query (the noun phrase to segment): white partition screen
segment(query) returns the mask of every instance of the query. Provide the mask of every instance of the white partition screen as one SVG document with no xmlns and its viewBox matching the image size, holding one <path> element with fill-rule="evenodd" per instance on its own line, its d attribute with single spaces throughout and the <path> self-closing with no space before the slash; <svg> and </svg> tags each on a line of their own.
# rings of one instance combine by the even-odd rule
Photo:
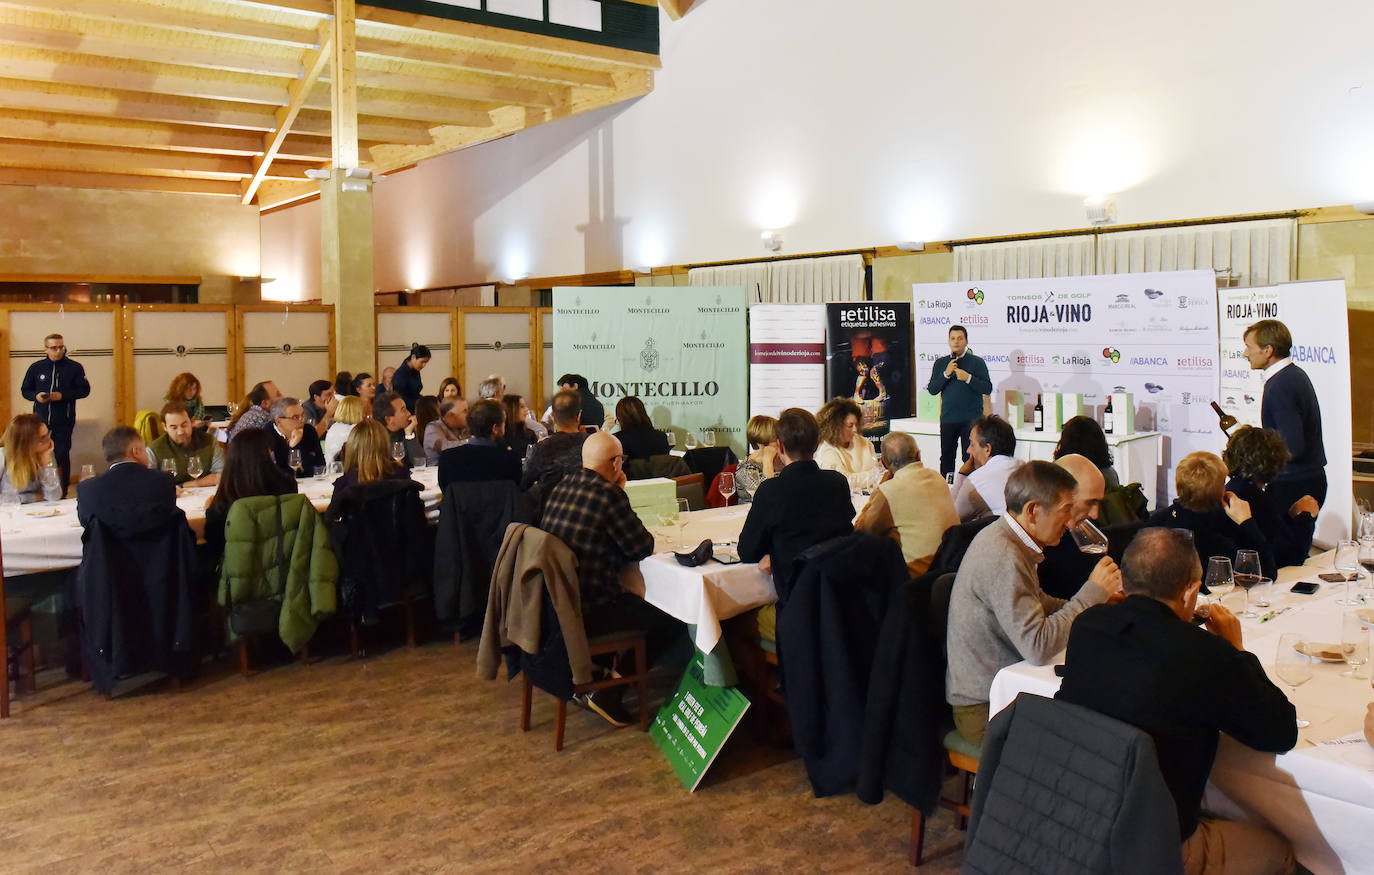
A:
<svg viewBox="0 0 1374 875">
<path fill-rule="evenodd" d="M 464 376 L 463 383 L 465 397 L 476 399 L 478 385 L 489 375 L 498 374 L 505 380 L 508 393 L 529 396 L 533 379 L 531 352 L 532 337 L 530 311 L 522 309 L 517 312 L 502 312 L 498 310 L 463 311 Z"/>
<path fill-rule="evenodd" d="M 407 312 L 382 311 L 377 312 L 377 358 L 380 367 L 397 366 L 406 358 L 413 343 L 418 343 L 428 347 L 431 354 L 430 362 L 421 373 L 425 394 L 437 395 L 442 381 L 449 376 L 457 377 L 457 368 L 452 349 L 454 310 L 426 311 L 406 307 Z"/>
<path fill-rule="evenodd" d="M 115 357 L 117 314 L 115 310 L 74 310 L 67 307 L 50 311 L 13 310 L 9 313 L 10 343 L 9 375 L 10 379 L 10 415 L 33 411 L 33 403 L 22 398 L 21 384 L 28 367 L 43 356 L 43 338 L 50 333 L 62 333 L 70 357 L 83 365 L 91 388 L 91 396 L 77 402 L 77 422 L 73 435 L 71 461 L 73 473 L 79 471 L 82 464 L 93 464 L 98 471 L 104 468 L 100 444 L 102 436 L 117 424 L 116 409 L 118 382 Z"/>
<path fill-rule="evenodd" d="M 228 345 L 231 332 L 232 312 L 228 307 L 223 310 L 197 309 L 159 310 L 151 306 L 133 311 L 128 316 L 133 345 L 134 404 L 135 410 L 157 410 L 161 408 L 172 379 L 183 372 L 193 373 L 200 383 L 202 400 L 207 404 L 225 404 L 239 399 L 230 397 L 230 378 L 232 366 Z"/>
<path fill-rule="evenodd" d="M 284 395 L 303 397 L 310 383 L 318 379 L 332 379 L 334 375 L 330 352 L 332 340 L 332 313 L 329 308 L 309 309 L 283 308 L 279 310 L 240 310 L 240 339 L 243 351 L 243 368 L 242 391 L 246 392 L 258 382 L 272 380 Z"/>
</svg>

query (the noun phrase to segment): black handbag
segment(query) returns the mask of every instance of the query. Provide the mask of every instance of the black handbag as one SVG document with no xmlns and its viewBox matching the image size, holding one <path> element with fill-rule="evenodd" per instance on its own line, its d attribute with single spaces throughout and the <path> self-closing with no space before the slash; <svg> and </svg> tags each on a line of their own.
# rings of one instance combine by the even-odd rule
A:
<svg viewBox="0 0 1374 875">
<path fill-rule="evenodd" d="M 236 638 L 248 635 L 271 633 L 277 629 L 284 596 L 287 571 L 284 547 L 284 529 L 281 507 L 281 496 L 276 496 L 277 536 L 276 541 L 277 563 L 279 576 L 278 597 L 233 604 L 231 587 L 226 588 L 226 612 L 229 629 Z"/>
</svg>

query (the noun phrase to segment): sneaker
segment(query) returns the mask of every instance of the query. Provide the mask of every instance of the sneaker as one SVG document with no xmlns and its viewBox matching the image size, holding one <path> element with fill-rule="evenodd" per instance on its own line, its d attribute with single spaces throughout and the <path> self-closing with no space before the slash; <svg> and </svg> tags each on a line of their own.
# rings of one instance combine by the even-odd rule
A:
<svg viewBox="0 0 1374 875">
<path fill-rule="evenodd" d="M 622 728 L 630 725 L 631 721 L 618 703 L 613 705 L 605 702 L 598 702 L 595 693 L 588 692 L 574 695 L 570 701 L 575 705 L 590 711 L 599 716 L 612 726 Z"/>
</svg>

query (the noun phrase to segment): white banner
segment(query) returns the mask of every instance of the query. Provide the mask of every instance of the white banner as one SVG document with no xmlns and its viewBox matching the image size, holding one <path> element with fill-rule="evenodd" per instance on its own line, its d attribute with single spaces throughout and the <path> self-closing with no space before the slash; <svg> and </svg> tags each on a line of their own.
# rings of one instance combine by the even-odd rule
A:
<svg viewBox="0 0 1374 875">
<path fill-rule="evenodd" d="M 935 360 L 948 352 L 947 336 L 950 325 L 961 324 L 968 329 L 969 349 L 987 362 L 994 389 L 993 411 L 1005 415 L 1005 392 L 1017 389 L 1032 407 L 1038 393 L 1075 393 L 1081 395 L 1086 411 L 1099 420 L 1109 392 L 1130 392 L 1134 395 L 1136 431 L 1159 431 L 1165 436 L 1163 464 L 1157 478 L 1161 505 L 1172 495 L 1172 469 L 1179 458 L 1195 450 L 1215 450 L 1221 433 L 1209 403 L 1217 397 L 1218 353 L 1215 277 L 1211 270 L 1185 271 L 955 283 L 918 284 L 913 286 L 918 391 L 923 393 Z"/>
<path fill-rule="evenodd" d="M 1345 280 L 1325 280 L 1246 289 L 1220 290 L 1218 296 L 1221 360 L 1221 406 L 1243 423 L 1260 426 L 1260 405 L 1263 389 L 1262 371 L 1252 371 L 1242 354 L 1244 329 L 1265 317 L 1282 320 L 1293 335 L 1292 360 L 1307 372 L 1318 395 L 1327 463 L 1328 496 L 1318 520 L 1315 540 L 1322 546 L 1333 546 L 1338 539 L 1351 537 L 1353 512 L 1351 447 L 1352 443 L 1350 355 Z"/>
<path fill-rule="evenodd" d="M 826 314 L 825 304 L 757 304 L 749 308 L 750 416 L 759 415 L 777 416 L 784 408 L 799 407 L 815 412 L 825 401 Z"/>
</svg>

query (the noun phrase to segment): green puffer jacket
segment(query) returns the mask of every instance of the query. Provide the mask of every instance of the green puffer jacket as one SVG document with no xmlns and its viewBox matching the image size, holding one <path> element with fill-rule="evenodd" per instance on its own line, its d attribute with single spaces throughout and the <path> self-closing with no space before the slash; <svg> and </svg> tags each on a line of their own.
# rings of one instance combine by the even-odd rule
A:
<svg viewBox="0 0 1374 875">
<path fill-rule="evenodd" d="M 230 606 L 230 640 L 236 639 L 235 623 L 254 625 L 251 618 L 264 616 L 263 607 L 276 614 L 278 635 L 292 652 L 297 652 L 313 635 L 320 621 L 336 611 L 338 566 L 323 519 L 303 494 L 279 496 L 261 496 L 239 499 L 230 507 L 225 530 L 225 551 L 221 569 L 218 598 L 221 605 Z M 271 602 L 280 602 L 280 611 L 273 610 Z M 255 631 L 238 626 L 240 634 Z"/>
</svg>

